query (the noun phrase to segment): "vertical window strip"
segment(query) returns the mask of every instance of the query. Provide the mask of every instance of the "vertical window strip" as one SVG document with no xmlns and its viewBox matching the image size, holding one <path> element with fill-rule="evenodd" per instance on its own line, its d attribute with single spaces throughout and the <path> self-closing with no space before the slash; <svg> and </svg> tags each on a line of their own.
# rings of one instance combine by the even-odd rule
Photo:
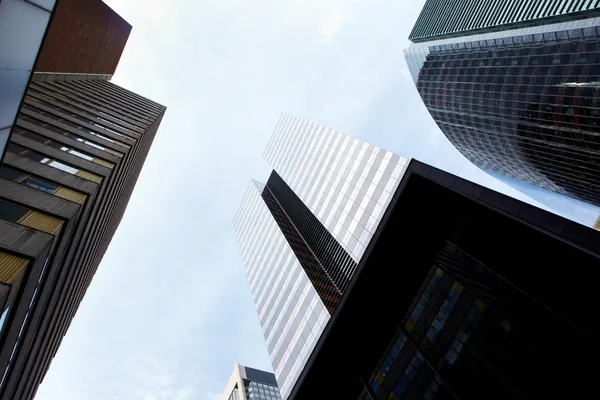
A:
<svg viewBox="0 0 600 400">
<path fill-rule="evenodd" d="M 405 324 L 405 329 L 409 332 L 411 332 L 420 319 L 422 313 L 429 302 L 432 294 L 434 293 L 436 289 L 439 284 L 444 273 L 440 268 L 436 268 L 432 275 L 418 300 L 415 305 L 412 309 L 409 314 L 409 318 Z"/>
<path fill-rule="evenodd" d="M 444 301 L 440 307 L 427 332 L 424 340 L 428 340 L 432 345 L 436 340 L 439 334 L 444 328 L 454 308 L 464 289 L 464 288 L 459 282 L 455 282 L 448 292 L 446 299 Z"/>
<path fill-rule="evenodd" d="M 374 374 L 370 380 L 370 385 L 372 390 L 377 393 L 386 376 L 393 366 L 396 360 L 407 340 L 407 336 L 402 330 L 396 337 L 385 356 L 376 369 Z"/>
</svg>

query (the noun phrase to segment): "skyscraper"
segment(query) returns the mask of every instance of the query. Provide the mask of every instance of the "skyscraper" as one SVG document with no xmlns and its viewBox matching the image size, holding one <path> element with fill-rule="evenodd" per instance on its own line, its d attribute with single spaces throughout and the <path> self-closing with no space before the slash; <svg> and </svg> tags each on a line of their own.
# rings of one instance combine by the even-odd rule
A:
<svg viewBox="0 0 600 400">
<path fill-rule="evenodd" d="M 427 0 L 409 37 L 412 42 L 420 42 L 444 38 L 499 31 L 502 30 L 523 28 L 545 24 L 574 20 L 596 15 L 600 7 L 600 2 L 593 0 L 502 0 L 498 1 L 486 0 L 475 2 L 471 0 L 453 0 L 441 2 L 437 0 Z"/>
<path fill-rule="evenodd" d="M 598 317 L 594 304 L 597 283 L 592 278 L 600 261 L 600 233 L 581 225 L 411 159 L 388 206 L 339 303 L 322 333 L 287 399 L 433 400 L 573 398 L 584 397 L 595 389 L 593 364 L 599 349 Z"/>
<path fill-rule="evenodd" d="M 131 26 L 100 1 L 62 0 L 57 6 L 31 80 L 28 86 L 0 166 L 0 296 L 2 309 L 0 345 L 0 399 L 32 399 L 59 346 L 119 223 L 165 111 L 165 107 L 109 82 L 125 45 Z"/>
<path fill-rule="evenodd" d="M 281 400 L 281 398 L 275 377 L 272 373 L 243 366 L 236 362 L 234 368 L 232 375 L 227 384 L 221 397 L 221 400 Z"/>
<path fill-rule="evenodd" d="M 593 274 L 600 260 L 599 232 L 414 160 L 407 160 L 286 113 L 278 123 L 265 155 L 275 168 L 266 184 L 251 183 L 234 222 L 251 290 L 283 399 L 296 400 L 330 398 L 370 400 L 431 399 L 519 399 L 580 396 L 594 388 L 593 369 L 588 368 L 598 347 L 597 314 L 593 305 L 595 281 L 581 278 Z M 383 209 L 369 229 L 360 225 L 358 232 L 368 231 L 363 249 L 357 254 L 345 241 L 348 224 L 340 221 L 337 211 L 319 213 L 323 204 L 309 196 L 321 192 L 350 205 L 339 204 L 355 216 L 354 205 L 362 203 L 372 184 L 376 198 L 391 190 L 380 204 Z M 353 168 L 356 164 L 356 172 L 365 178 L 354 200 L 352 194 Z M 571 365 L 566 372 L 555 365 Z M 311 176 L 326 176 L 315 181 Z"/>
<path fill-rule="evenodd" d="M 266 184 L 252 182 L 233 222 L 266 343 L 283 399 L 288 396 L 331 315 L 337 307 L 406 167 L 407 159 L 296 116 L 284 113 L 279 120 L 264 155 L 274 169 Z"/>
<path fill-rule="evenodd" d="M 552 1 L 522 2 L 517 6 L 511 1 L 489 2 L 465 2 L 460 13 L 444 13 L 445 2 L 428 1 L 411 36 L 415 42 L 405 52 L 406 60 L 420 95 L 431 115 L 451 143 L 468 159 L 483 169 L 600 206 L 600 145 L 597 139 L 600 131 L 599 97 L 600 67 L 600 12 L 598 1 Z M 478 16 L 451 29 L 457 15 L 473 15 Z"/>
</svg>

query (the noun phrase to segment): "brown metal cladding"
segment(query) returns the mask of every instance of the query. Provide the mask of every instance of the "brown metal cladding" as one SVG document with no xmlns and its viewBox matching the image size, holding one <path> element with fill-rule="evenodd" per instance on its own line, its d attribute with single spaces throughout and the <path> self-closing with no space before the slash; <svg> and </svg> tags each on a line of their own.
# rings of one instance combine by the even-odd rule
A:
<svg viewBox="0 0 600 400">
<path fill-rule="evenodd" d="M 86 109 L 76 106 L 88 115 L 71 115 L 70 120 L 84 129 L 90 126 L 87 121 L 96 117 L 118 120 L 125 126 L 132 124 L 139 126 L 137 121 L 151 119 L 152 124 L 133 140 L 129 140 L 132 149 L 123 149 L 122 157 L 110 156 L 116 162 L 112 170 L 106 169 L 102 180 L 90 190 L 74 192 L 80 196 L 61 196 L 58 191 L 53 195 L 78 202 L 82 206 L 79 213 L 68 221 L 73 229 L 64 229 L 61 241 L 68 243 L 63 252 L 56 255 L 60 260 L 52 264 L 53 284 L 44 288 L 40 296 L 44 302 L 32 313 L 30 327 L 25 334 L 0 394 L 0 400 L 28 400 L 33 398 L 62 340 L 110 241 L 123 215 L 136 181 L 165 111 L 164 107 L 107 82 L 101 83 L 94 81 L 63 81 L 37 84 L 34 89 L 56 99 L 55 93 L 60 93 L 75 102 L 86 101 Z M 21 115 L 38 119 L 42 118 L 52 126 L 40 128 L 20 123 L 48 137 L 66 142 L 63 136 L 57 136 L 48 130 L 63 124 L 52 119 L 60 118 L 71 104 L 53 103 L 64 112 L 47 109 L 41 104 Z M 38 163 L 38 167 L 32 166 L 33 161 L 7 152 L 7 160 L 21 168 L 35 169 L 49 177 L 52 168 Z M 44 153 L 79 167 L 89 167 L 90 162 L 84 160 L 74 161 L 67 152 L 58 153 L 47 147 Z M 104 136 L 114 138 L 109 131 L 94 126 L 94 131 Z M 83 142 L 77 142 L 77 148 L 92 153 Z M 25 144 L 25 138 L 15 134 L 13 139 Z M 98 137 L 85 136 L 97 144 Z M 70 132 L 80 135 L 76 128 L 70 128 Z M 36 146 L 36 150 L 42 153 L 43 147 Z M 60 192 L 68 192 L 70 188 L 64 187 Z M 62 171 L 57 171 L 63 176 L 69 175 Z M 66 182 L 66 177 L 61 178 L 61 182 Z"/>
<path fill-rule="evenodd" d="M 0 252 L 0 282 L 9 284 L 13 281 L 23 268 L 27 266 L 29 260 L 9 254 L 8 253 Z"/>
<path fill-rule="evenodd" d="M 35 67 L 35 71 L 42 72 L 82 73 L 95 74 L 114 74 L 132 28 L 126 21 L 100 0 L 59 0 L 50 26 Z"/>
</svg>

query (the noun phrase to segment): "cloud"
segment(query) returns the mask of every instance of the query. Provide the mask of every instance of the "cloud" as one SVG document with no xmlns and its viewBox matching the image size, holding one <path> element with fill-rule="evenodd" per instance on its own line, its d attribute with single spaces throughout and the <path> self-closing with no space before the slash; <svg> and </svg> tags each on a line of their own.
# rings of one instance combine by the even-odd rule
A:
<svg viewBox="0 0 600 400">
<path fill-rule="evenodd" d="M 340 8 L 337 7 L 332 9 L 327 17 L 323 20 L 321 28 L 321 33 L 323 37 L 323 43 L 327 45 L 333 44 L 334 39 L 336 35 L 340 29 L 342 25 L 342 14 Z"/>
</svg>

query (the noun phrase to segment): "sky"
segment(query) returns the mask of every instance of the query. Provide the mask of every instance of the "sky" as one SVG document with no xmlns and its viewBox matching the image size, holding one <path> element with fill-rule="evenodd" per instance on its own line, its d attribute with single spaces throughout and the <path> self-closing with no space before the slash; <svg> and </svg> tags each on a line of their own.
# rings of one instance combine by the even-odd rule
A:
<svg viewBox="0 0 600 400">
<path fill-rule="evenodd" d="M 402 50 L 410 44 L 406 38 L 425 0 L 300 0 L 205 0 L 201 1 L 113 0 L 105 2 L 134 26 L 113 82 L 167 106 L 167 110 L 125 214 L 35 399 L 88 400 L 217 400 L 233 370 L 234 362 L 266 370 L 271 368 L 233 233 L 232 220 L 251 178 L 266 180 L 271 170 L 261 156 L 281 112 L 288 111 L 408 157 L 415 158 L 507 194 L 539 205 L 518 191 L 479 170 L 460 155 L 438 130 L 419 98 L 404 61 Z"/>
</svg>

